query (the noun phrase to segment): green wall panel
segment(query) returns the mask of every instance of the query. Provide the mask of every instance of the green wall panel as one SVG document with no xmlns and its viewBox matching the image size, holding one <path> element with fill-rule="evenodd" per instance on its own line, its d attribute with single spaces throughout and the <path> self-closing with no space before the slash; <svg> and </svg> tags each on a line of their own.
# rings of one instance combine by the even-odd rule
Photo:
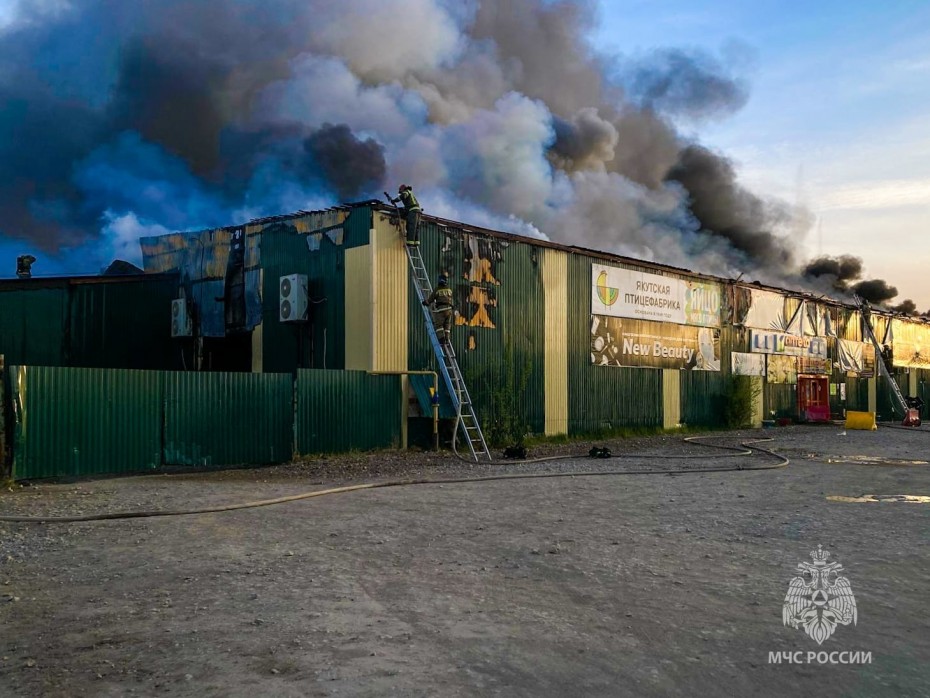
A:
<svg viewBox="0 0 930 698">
<path fill-rule="evenodd" d="M 0 290 L 0 354 L 5 355 L 6 365 L 26 364 L 50 366 L 59 366 L 65 364 L 68 302 L 67 287 L 21 287 Z"/>
<path fill-rule="evenodd" d="M 345 244 L 337 244 L 324 235 L 317 250 L 311 251 L 308 246 L 308 235 L 299 233 L 293 224 L 285 221 L 267 226 L 262 232 L 261 257 L 264 273 L 262 286 L 263 308 L 262 339 L 263 370 L 267 372 L 293 372 L 295 367 L 341 369 L 345 364 L 345 305 L 344 272 Z M 311 302 L 309 310 L 311 320 L 307 323 L 283 323 L 279 321 L 279 277 L 296 273 L 307 274 Z M 352 212 L 350 219 L 362 219 L 369 210 L 364 209 Z"/>
<path fill-rule="evenodd" d="M 657 369 L 601 366 L 591 364 L 591 258 L 574 254 L 568 259 L 568 309 L 569 433 L 583 433 L 621 427 L 661 427 L 663 423 L 662 371 Z"/>
<path fill-rule="evenodd" d="M 293 380 L 288 374 L 204 373 L 171 372 L 165 374 L 165 408 L 164 463 L 181 465 L 219 465 L 279 463 L 289 461 L 292 455 L 293 413 Z"/>
<path fill-rule="evenodd" d="M 798 418 L 797 401 L 797 384 L 785 384 L 765 383 L 763 390 L 763 419 L 784 418 Z"/>
<path fill-rule="evenodd" d="M 541 256 L 536 248 L 527 244 L 510 244 L 502 240 L 439 225 L 433 221 L 425 221 L 420 228 L 421 254 L 434 287 L 440 271 L 448 273 L 459 317 L 482 325 L 456 324 L 453 329 L 453 343 L 464 378 L 485 434 L 490 437 L 496 420 L 506 421 L 508 412 L 526 423 L 529 432 L 540 433 L 544 428 L 544 377 L 545 307 L 542 282 Z M 413 370 L 440 370 L 429 342 L 424 317 L 410 279 L 409 304 L 409 368 Z M 479 267 L 487 270 L 488 274 L 474 272 Z"/>
<path fill-rule="evenodd" d="M 699 426 L 718 427 L 723 425 L 723 412 L 722 407 L 729 376 L 721 372 L 697 371 L 680 371 L 681 381 L 681 423 L 691 426 Z"/>
<path fill-rule="evenodd" d="M 47 367 L 11 367 L 11 384 L 16 416 L 16 441 L 14 446 L 13 477 L 17 479 L 133 472 L 157 467 L 160 463 L 162 388 L 161 374 L 157 372 L 124 370 Z"/>
<path fill-rule="evenodd" d="M 171 370 L 181 368 L 180 345 L 170 335 L 171 300 L 178 295 L 178 276 L 159 274 L 118 278 L 82 278 L 40 279 L 0 283 L 0 353 L 6 356 L 7 365 L 98 367 Z"/>
<path fill-rule="evenodd" d="M 325 453 L 396 447 L 401 446 L 404 397 L 401 390 L 401 377 L 393 375 L 372 375 L 362 371 L 334 371 L 303 369 L 297 373 L 297 401 L 296 424 L 297 452 L 302 454 Z"/>
</svg>

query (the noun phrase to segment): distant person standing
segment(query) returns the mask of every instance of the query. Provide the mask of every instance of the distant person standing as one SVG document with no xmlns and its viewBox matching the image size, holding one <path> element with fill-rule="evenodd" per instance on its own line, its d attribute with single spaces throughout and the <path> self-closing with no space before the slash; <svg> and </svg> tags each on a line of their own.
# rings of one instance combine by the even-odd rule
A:
<svg viewBox="0 0 930 698">
<path fill-rule="evenodd" d="M 411 186 L 403 183 L 398 189 L 399 197 L 390 199 L 394 203 L 402 203 L 404 207 L 406 219 L 406 242 L 408 245 L 415 246 L 419 245 L 418 232 L 421 210 L 420 206 Z"/>
</svg>

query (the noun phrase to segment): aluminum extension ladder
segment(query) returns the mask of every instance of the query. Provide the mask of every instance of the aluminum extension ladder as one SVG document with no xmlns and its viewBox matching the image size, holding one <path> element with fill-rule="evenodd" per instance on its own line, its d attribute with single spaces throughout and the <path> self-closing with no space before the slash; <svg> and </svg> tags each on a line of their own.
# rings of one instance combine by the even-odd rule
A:
<svg viewBox="0 0 930 698">
<path fill-rule="evenodd" d="M 897 383 L 890 374 L 885 363 L 884 356 L 881 345 L 878 341 L 874 333 L 871 320 L 871 310 L 866 300 L 854 295 L 855 300 L 859 304 L 865 330 L 876 351 L 876 364 L 881 375 L 891 389 L 904 416 L 908 415 L 908 405 Z"/>
<path fill-rule="evenodd" d="M 440 343 L 436 334 L 430 307 L 423 305 L 423 301 L 432 294 L 432 286 L 418 246 L 405 245 L 411 273 L 418 300 L 423 312 L 429 338 L 440 365 L 442 375 L 458 416 L 458 427 L 472 457 L 477 461 L 484 457 L 490 460 L 492 458 L 477 418 L 451 343 Z"/>
</svg>

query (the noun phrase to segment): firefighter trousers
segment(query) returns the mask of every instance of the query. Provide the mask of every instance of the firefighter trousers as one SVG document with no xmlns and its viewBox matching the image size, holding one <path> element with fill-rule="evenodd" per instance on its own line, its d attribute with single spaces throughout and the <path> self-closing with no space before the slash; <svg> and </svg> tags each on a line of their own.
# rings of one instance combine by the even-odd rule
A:
<svg viewBox="0 0 930 698">
<path fill-rule="evenodd" d="M 433 311 L 433 323 L 435 331 L 440 342 L 451 340 L 451 332 L 453 321 L 453 308 L 438 309 Z"/>
</svg>

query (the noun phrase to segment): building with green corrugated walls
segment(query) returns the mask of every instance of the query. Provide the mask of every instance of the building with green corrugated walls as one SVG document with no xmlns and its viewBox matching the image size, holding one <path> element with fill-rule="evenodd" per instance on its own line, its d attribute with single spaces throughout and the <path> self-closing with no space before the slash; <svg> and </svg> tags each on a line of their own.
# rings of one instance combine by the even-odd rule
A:
<svg viewBox="0 0 930 698">
<path fill-rule="evenodd" d="M 866 353 L 858 308 L 837 300 L 746 281 L 707 276 L 692 271 L 475 227 L 424 215 L 420 234 L 422 258 L 431 277 L 448 273 L 457 306 L 452 342 L 486 433 L 515 413 L 532 434 L 579 434 L 629 427 L 654 428 L 721 424 L 721 404 L 734 369 L 769 373 L 750 377 L 757 390 L 751 419 L 799 418 L 798 377 L 820 376 L 828 387 L 829 413 L 839 418 L 846 408 L 874 409 L 881 396 L 872 366 L 842 367 L 838 360 L 840 342 Z M 259 309 L 247 327 L 248 365 L 254 371 L 291 373 L 303 368 L 394 372 L 436 370 L 423 316 L 411 283 L 406 255 L 393 208 L 374 201 L 258 220 L 239 227 L 247 239 L 245 265 Z M 720 298 L 712 313 L 698 321 L 679 314 L 669 321 L 646 314 L 641 322 L 623 313 L 600 315 L 593 310 L 599 291 L 620 292 L 615 287 L 598 287 L 597 273 L 628 279 L 641 277 L 654 285 L 710 291 Z M 289 274 L 307 274 L 310 308 L 307 323 L 287 323 L 279 321 L 279 279 Z M 207 257 L 203 281 L 221 285 L 227 274 L 231 228 L 195 234 L 200 249 L 215 248 Z M 645 360 L 645 354 L 675 341 L 693 348 L 710 336 L 712 362 L 696 366 L 679 359 Z M 169 245 L 148 241 L 147 272 L 170 268 L 149 263 L 149 258 L 176 259 L 184 242 L 181 234 Z M 638 337 L 642 352 L 608 360 L 598 347 L 607 336 L 616 355 L 626 351 L 626 337 Z M 417 412 L 414 386 L 421 383 L 401 378 L 411 416 Z M 898 377 L 908 389 L 921 387 L 896 361 Z M 876 332 L 882 332 L 890 314 L 875 311 Z M 766 303 L 778 306 L 771 316 L 752 317 L 766 309 Z"/>
<path fill-rule="evenodd" d="M 0 354 L 5 356 L 6 365 L 101 367 L 144 369 L 181 369 L 180 354 L 170 335 L 170 317 L 171 301 L 177 294 L 178 278 L 173 274 L 152 275 L 65 277 L 0 280 Z"/>
</svg>

